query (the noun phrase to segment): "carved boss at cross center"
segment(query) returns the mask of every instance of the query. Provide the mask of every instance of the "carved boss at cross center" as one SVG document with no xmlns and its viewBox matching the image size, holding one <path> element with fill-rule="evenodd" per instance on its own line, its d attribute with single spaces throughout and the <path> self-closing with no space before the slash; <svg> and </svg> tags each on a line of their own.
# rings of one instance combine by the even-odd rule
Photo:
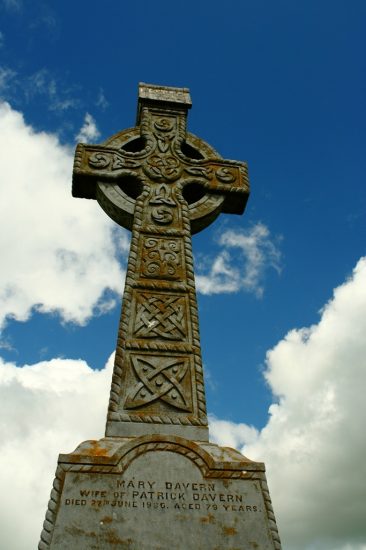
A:
<svg viewBox="0 0 366 550">
<path fill-rule="evenodd" d="M 133 230 L 107 422 L 107 435 L 139 435 L 132 425 L 136 423 L 144 424 L 167 423 L 166 433 L 179 433 L 179 426 L 194 437 L 206 438 L 207 424 L 191 246 L 191 234 L 209 225 L 220 212 L 243 213 L 249 191 L 246 164 L 234 161 L 225 161 L 205 142 L 186 132 L 186 116 L 191 104 L 188 90 L 141 84 L 139 91 L 137 127 L 118 133 L 102 145 L 78 145 L 75 157 L 73 184 L 73 196 L 96 198 L 107 214 L 119 224 Z"/>
</svg>

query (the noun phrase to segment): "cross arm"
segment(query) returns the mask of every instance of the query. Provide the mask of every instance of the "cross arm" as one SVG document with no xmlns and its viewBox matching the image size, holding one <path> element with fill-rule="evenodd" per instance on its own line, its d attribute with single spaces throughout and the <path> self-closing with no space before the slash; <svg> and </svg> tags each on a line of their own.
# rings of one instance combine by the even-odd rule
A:
<svg viewBox="0 0 366 550">
<path fill-rule="evenodd" d="M 224 195 L 224 201 L 222 205 L 221 211 L 227 213 L 243 214 L 250 193 L 247 164 L 243 162 L 217 159 L 211 160 L 207 159 L 185 167 L 185 173 L 192 177 L 192 181 L 201 185 L 210 192 Z"/>
<path fill-rule="evenodd" d="M 72 194 L 74 197 L 96 199 L 96 182 L 102 180 L 108 180 L 112 182 L 126 175 L 136 175 L 136 169 L 140 167 L 140 162 L 129 157 L 123 152 L 107 146 L 78 144 L 75 152 L 72 187 Z"/>
</svg>

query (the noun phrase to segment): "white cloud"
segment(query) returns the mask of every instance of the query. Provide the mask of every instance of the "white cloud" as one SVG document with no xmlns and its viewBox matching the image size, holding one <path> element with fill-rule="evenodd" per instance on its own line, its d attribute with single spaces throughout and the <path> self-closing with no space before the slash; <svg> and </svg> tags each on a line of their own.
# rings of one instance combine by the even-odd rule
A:
<svg viewBox="0 0 366 550">
<path fill-rule="evenodd" d="M 24 102 L 29 103 L 36 98 L 41 96 L 45 105 L 48 110 L 61 114 L 66 110 L 80 107 L 81 101 L 74 94 L 79 92 L 76 87 L 65 88 L 65 86 L 60 87 L 58 80 L 53 76 L 51 72 L 44 68 L 40 69 L 33 73 L 27 76 L 21 76 L 8 67 L 0 67 L 0 90 L 1 98 L 16 104 Z"/>
<path fill-rule="evenodd" d="M 210 431 L 210 435 L 214 441 L 219 442 L 221 446 L 226 446 L 236 448 L 240 448 L 245 445 L 255 442 L 258 437 L 258 430 L 252 426 L 249 426 L 243 423 L 239 423 L 237 424 L 230 421 L 217 419 L 216 417 L 211 415 L 209 419 Z"/>
<path fill-rule="evenodd" d="M 96 101 L 96 105 L 102 109 L 102 111 L 103 111 L 108 107 L 109 103 L 106 98 L 104 92 L 104 91 L 101 87 L 99 90 L 98 96 Z"/>
<path fill-rule="evenodd" d="M 85 113 L 84 123 L 76 137 L 76 141 L 81 142 L 88 142 L 95 141 L 99 137 L 100 133 L 98 129 L 95 121 L 93 117 L 89 113 Z"/>
<path fill-rule="evenodd" d="M 40 69 L 31 75 L 27 78 L 27 85 L 25 89 L 28 98 L 33 96 L 43 94 L 50 96 L 55 96 L 57 88 L 55 79 L 51 77 L 48 70 L 44 69 Z"/>
<path fill-rule="evenodd" d="M 29 550 L 37 547 L 43 523 L 57 463 L 57 457 L 60 452 L 71 452 L 83 440 L 103 438 L 113 360 L 112 356 L 103 370 L 97 371 L 90 369 L 84 361 L 56 359 L 20 368 L 12 364 L 0 361 L 0 414 L 3 421 L 0 426 L 0 470 L 2 494 L 7 496 L 1 499 L 0 516 L 1 547 L 14 550 Z"/>
<path fill-rule="evenodd" d="M 229 229 L 223 233 L 219 240 L 219 244 L 224 248 L 211 263 L 208 273 L 202 275 L 203 268 L 198 263 L 198 273 L 196 277 L 197 290 L 204 294 L 227 293 L 243 290 L 254 293 L 258 296 L 263 295 L 263 277 L 268 268 L 274 268 L 278 273 L 280 269 L 280 252 L 270 235 L 269 229 L 263 223 L 258 223 L 247 231 L 235 232 Z"/>
<path fill-rule="evenodd" d="M 71 195 L 71 183 L 73 154 L 68 148 L 61 146 L 56 137 L 46 133 L 36 133 L 25 123 L 21 114 L 15 111 L 6 103 L 0 103 L 0 149 L 2 153 L 2 184 L 0 188 L 0 211 L 2 226 L 0 237 L 0 254 L 2 266 L 0 272 L 0 327 L 8 317 L 26 321 L 34 307 L 43 312 L 58 312 L 64 320 L 84 323 L 92 314 L 94 308 L 99 307 L 103 310 L 106 306 L 103 296 L 106 289 L 121 293 L 124 275 L 116 257 L 119 251 L 114 233 L 114 225 L 94 201 L 74 199 Z M 127 234 L 119 228 L 122 240 L 127 243 Z"/>
<path fill-rule="evenodd" d="M 41 95 L 46 97 L 49 110 L 54 111 L 63 112 L 71 108 L 75 108 L 80 105 L 80 101 L 71 95 L 73 91 L 64 87 L 59 91 L 59 86 L 56 80 L 48 70 L 43 68 L 32 74 L 24 80 L 24 82 L 19 81 L 18 85 L 24 93 L 27 101 L 30 101 L 33 97 Z"/>
<path fill-rule="evenodd" d="M 20 11 L 23 6 L 23 4 L 22 0 L 2 0 L 3 3 L 5 7 L 11 10 L 16 11 Z"/>
<path fill-rule="evenodd" d="M 0 93 L 3 94 L 7 92 L 12 86 L 15 78 L 16 76 L 16 72 L 12 70 L 7 67 L 0 67 Z"/>
<path fill-rule="evenodd" d="M 322 309 L 320 322 L 312 327 L 290 331 L 267 355 L 266 378 L 279 402 L 270 406 L 270 420 L 254 440 L 251 428 L 231 423 L 226 427 L 216 421 L 212 423 L 212 432 L 218 441 L 225 441 L 222 432 L 223 426 L 234 446 L 241 447 L 246 457 L 266 461 L 268 477 L 277 517 L 285 548 L 289 550 L 358 550 L 366 548 L 366 444 L 365 429 L 366 407 L 365 391 L 366 383 L 366 257 L 358 263 L 351 278 L 335 290 L 333 299 Z"/>
</svg>

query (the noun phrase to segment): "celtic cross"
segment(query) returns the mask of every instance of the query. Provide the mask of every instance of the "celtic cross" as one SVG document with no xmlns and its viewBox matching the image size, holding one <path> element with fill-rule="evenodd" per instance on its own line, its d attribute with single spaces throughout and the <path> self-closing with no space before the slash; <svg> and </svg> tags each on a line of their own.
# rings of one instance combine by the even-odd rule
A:
<svg viewBox="0 0 366 550">
<path fill-rule="evenodd" d="M 154 433 L 176 435 L 197 440 L 208 440 L 206 409 L 191 242 L 191 235 L 209 225 L 221 212 L 241 214 L 244 210 L 249 192 L 246 163 L 221 159 L 211 146 L 186 131 L 186 119 L 191 103 L 188 89 L 140 84 L 136 127 L 118 133 L 101 145 L 79 144 L 76 149 L 73 177 L 73 196 L 96 199 L 108 215 L 120 225 L 132 230 L 132 235 L 107 419 L 106 436 L 131 437 Z"/>
</svg>

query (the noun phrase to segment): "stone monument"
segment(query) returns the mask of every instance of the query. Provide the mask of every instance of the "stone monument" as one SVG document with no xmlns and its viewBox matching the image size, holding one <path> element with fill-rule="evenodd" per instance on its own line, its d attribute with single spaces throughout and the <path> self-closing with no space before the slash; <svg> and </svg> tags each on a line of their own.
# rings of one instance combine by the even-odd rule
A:
<svg viewBox="0 0 366 550">
<path fill-rule="evenodd" d="M 80 144 L 76 147 L 72 196 L 95 199 L 114 222 L 133 231 L 118 336 L 105 435 L 104 439 L 83 442 L 71 454 L 60 454 L 54 482 L 38 550 L 55 549 L 79 550 L 123 548 L 133 550 L 238 550 L 280 550 L 281 546 L 266 480 L 264 464 L 251 461 L 235 450 L 209 443 L 191 244 L 191 235 L 209 225 L 221 212 L 241 214 L 244 210 L 249 192 L 246 164 L 221 158 L 211 146 L 186 131 L 186 116 L 191 103 L 189 89 L 140 84 L 136 127 L 118 133 L 101 145 Z"/>
</svg>

